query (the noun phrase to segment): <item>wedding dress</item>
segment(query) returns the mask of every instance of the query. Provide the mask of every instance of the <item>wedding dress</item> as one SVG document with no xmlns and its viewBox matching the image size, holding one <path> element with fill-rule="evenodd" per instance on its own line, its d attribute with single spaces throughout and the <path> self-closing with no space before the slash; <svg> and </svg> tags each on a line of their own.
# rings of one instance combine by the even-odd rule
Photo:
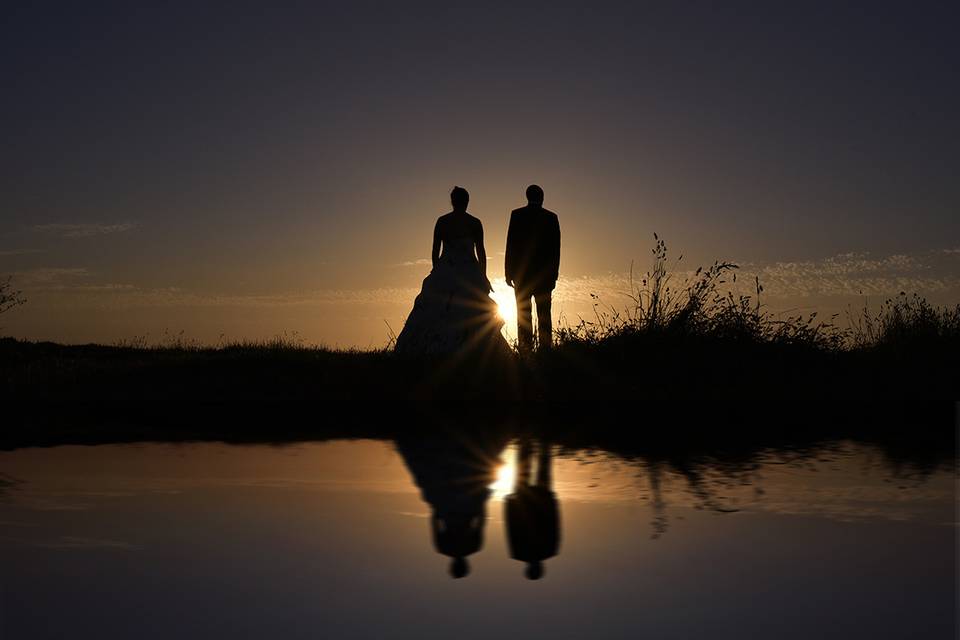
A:
<svg viewBox="0 0 960 640">
<path fill-rule="evenodd" d="M 443 239 L 441 255 L 431 272 L 423 281 L 420 294 L 416 297 L 413 308 L 396 342 L 396 352 L 411 354 L 447 354 L 464 350 L 505 353 L 510 349 L 500 331 L 504 323 L 499 315 L 496 302 L 488 295 L 489 283 L 475 256 L 473 238 L 467 235 Z"/>
</svg>

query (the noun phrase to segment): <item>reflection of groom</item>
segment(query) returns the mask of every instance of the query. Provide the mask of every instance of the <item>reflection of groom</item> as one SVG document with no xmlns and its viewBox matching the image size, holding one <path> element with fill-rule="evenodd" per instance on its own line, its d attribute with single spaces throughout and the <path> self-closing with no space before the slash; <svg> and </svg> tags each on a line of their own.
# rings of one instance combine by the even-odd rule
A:
<svg viewBox="0 0 960 640">
<path fill-rule="evenodd" d="M 529 205 L 512 211 L 509 226 L 505 256 L 505 277 L 507 284 L 515 289 L 518 325 L 517 332 L 520 350 L 527 351 L 532 347 L 533 337 L 531 298 L 535 299 L 538 321 L 538 344 L 541 349 L 549 349 L 552 345 L 551 296 L 558 277 L 560 254 L 560 230 L 557 215 L 543 208 L 544 193 L 541 187 L 533 184 L 525 190 Z"/>
<path fill-rule="evenodd" d="M 550 446 L 545 442 L 540 440 L 535 481 L 531 482 L 531 470 L 533 454 L 532 442 L 525 438 L 518 449 L 514 491 L 504 501 L 508 543 L 511 557 L 526 563 L 525 575 L 532 580 L 540 579 L 544 573 L 543 561 L 558 554 L 560 540 L 559 509 L 556 495 L 552 490 Z"/>
</svg>

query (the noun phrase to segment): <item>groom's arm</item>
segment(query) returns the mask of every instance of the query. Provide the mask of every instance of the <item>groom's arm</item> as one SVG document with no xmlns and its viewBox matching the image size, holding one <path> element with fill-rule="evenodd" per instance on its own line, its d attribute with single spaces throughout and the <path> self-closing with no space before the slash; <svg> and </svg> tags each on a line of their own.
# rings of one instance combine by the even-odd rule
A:
<svg viewBox="0 0 960 640">
<path fill-rule="evenodd" d="M 558 218 L 554 213 L 550 219 L 549 234 L 549 245 L 551 249 L 551 277 L 554 285 L 558 279 L 560 258 L 560 252 L 561 236 Z"/>
<path fill-rule="evenodd" d="M 508 229 L 505 253 L 505 279 L 507 284 L 513 288 L 514 282 L 515 270 L 514 272 L 516 247 L 514 246 L 516 241 L 516 232 L 515 228 L 516 212 L 512 212 Z"/>
</svg>

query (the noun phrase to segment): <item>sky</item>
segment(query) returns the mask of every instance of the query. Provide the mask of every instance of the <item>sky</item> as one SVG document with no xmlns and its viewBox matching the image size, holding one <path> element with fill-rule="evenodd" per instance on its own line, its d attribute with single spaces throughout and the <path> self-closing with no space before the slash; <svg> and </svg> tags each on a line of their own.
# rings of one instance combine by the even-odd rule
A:
<svg viewBox="0 0 960 640">
<path fill-rule="evenodd" d="M 457 184 L 471 191 L 470 211 L 482 220 L 498 299 L 507 302 L 501 259 L 510 209 L 523 205 L 526 185 L 543 185 L 547 207 L 559 214 L 563 236 L 558 308 L 570 318 L 589 312 L 591 291 L 619 305 L 631 263 L 647 269 L 655 231 L 666 240 L 680 271 L 726 259 L 769 281 L 767 302 L 774 311 L 828 309 L 877 301 L 908 288 L 941 303 L 960 303 L 960 182 L 955 179 L 960 137 L 960 49 L 955 36 L 957 3 L 579 3 L 159 3 L 29 3 L 4 9 L 0 25 L 0 68 L 4 87 L 0 110 L 0 268 L 29 301 L 0 317 L 0 332 L 18 337 L 73 342 L 162 341 L 173 335 L 203 342 L 288 335 L 336 346 L 380 346 L 400 327 L 427 272 L 432 226 L 449 208 L 448 191 Z"/>
</svg>

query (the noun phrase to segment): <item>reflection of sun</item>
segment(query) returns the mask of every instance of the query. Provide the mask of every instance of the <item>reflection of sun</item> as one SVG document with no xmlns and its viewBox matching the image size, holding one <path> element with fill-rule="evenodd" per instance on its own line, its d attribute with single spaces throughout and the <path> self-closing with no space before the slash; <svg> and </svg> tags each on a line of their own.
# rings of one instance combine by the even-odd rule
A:
<svg viewBox="0 0 960 640">
<path fill-rule="evenodd" d="M 516 313 L 516 302 L 513 289 L 507 285 L 503 278 L 499 278 L 492 281 L 493 292 L 490 294 L 493 299 L 497 303 L 500 317 L 505 322 L 503 334 L 509 339 L 513 339 L 516 327 L 517 318 Z"/>
<path fill-rule="evenodd" d="M 497 468 L 495 479 L 489 486 L 495 499 L 502 499 L 512 492 L 516 472 L 515 463 L 515 457 L 512 446 L 504 452 L 502 460 L 506 460 Z"/>
</svg>

